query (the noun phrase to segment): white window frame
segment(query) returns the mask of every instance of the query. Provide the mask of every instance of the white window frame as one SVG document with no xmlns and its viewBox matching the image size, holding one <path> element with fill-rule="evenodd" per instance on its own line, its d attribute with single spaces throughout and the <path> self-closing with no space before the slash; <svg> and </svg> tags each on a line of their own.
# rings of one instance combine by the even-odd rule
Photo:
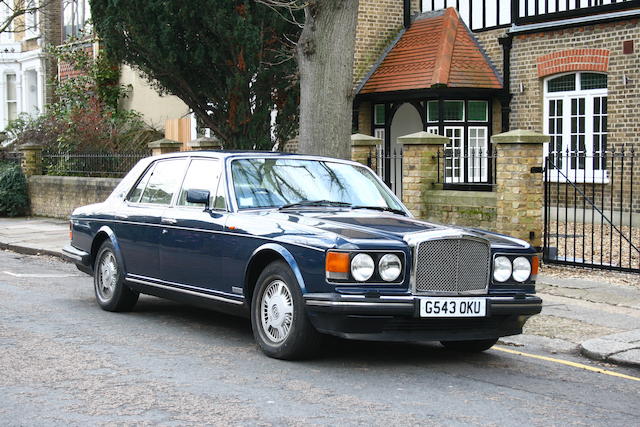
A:
<svg viewBox="0 0 640 427">
<path fill-rule="evenodd" d="M 549 180 L 553 182 L 564 182 L 568 180 L 578 183 L 598 183 L 605 184 L 609 182 L 609 171 L 605 170 L 593 170 L 593 118 L 593 98 L 608 97 L 608 88 L 591 89 L 581 90 L 580 85 L 580 76 L 582 72 L 572 72 L 568 73 L 555 74 L 544 79 L 543 114 L 543 130 L 546 135 L 550 135 L 549 120 L 549 100 L 561 100 L 563 105 L 562 120 L 562 154 L 566 155 L 568 149 L 570 154 L 576 152 L 571 150 L 571 100 L 583 98 L 585 103 L 585 125 L 584 134 L 586 155 L 584 169 L 572 169 L 569 161 L 565 158 L 560 168 L 554 168 L 549 171 Z M 572 74 L 576 80 L 575 90 L 570 91 L 552 92 L 548 91 L 549 80 Z M 549 143 L 544 143 L 544 153 L 545 159 L 549 154 Z"/>
<path fill-rule="evenodd" d="M 5 112 L 4 122 L 5 126 L 11 121 L 9 114 L 9 104 L 15 104 L 16 118 L 20 115 L 20 107 L 19 103 L 20 93 L 19 77 L 18 73 L 14 72 L 8 72 L 3 74 L 3 86 L 2 84 L 3 93 L 2 95 Z M 9 76 L 13 76 L 15 83 L 15 98 L 9 100 L 9 88 L 8 84 Z"/>
<path fill-rule="evenodd" d="M 26 13 L 24 15 L 25 38 L 30 39 L 35 38 L 39 36 L 39 11 L 35 10 L 34 12 Z M 38 8 L 39 2 L 38 0 L 24 0 L 25 8 Z"/>
<path fill-rule="evenodd" d="M 465 158 L 463 150 L 465 139 L 465 130 L 464 126 L 444 126 L 443 132 L 445 136 L 449 138 L 449 142 L 445 146 L 445 150 L 452 150 L 451 162 L 452 162 L 451 166 L 444 165 L 444 171 L 445 183 L 465 183 L 464 178 Z M 453 137 L 457 130 L 459 133 L 459 137 Z"/>
<path fill-rule="evenodd" d="M 67 39 L 71 37 L 79 37 L 81 31 L 85 31 L 85 35 L 91 32 L 91 27 L 87 24 L 91 18 L 91 12 L 88 0 L 63 0 L 62 9 L 63 31 L 63 38 Z M 68 27 L 70 27 L 70 34 L 66 33 Z"/>
<path fill-rule="evenodd" d="M 488 134 L 489 130 L 487 126 L 469 126 L 467 129 L 468 134 L 467 139 L 467 167 L 468 183 L 481 183 L 488 182 L 488 157 L 490 153 L 488 151 Z M 472 147 L 472 138 L 475 138 L 481 145 L 480 147 Z M 476 136 L 472 137 L 472 132 L 479 132 L 484 131 L 483 137 Z M 474 151 L 477 148 L 481 150 L 478 152 Z"/>
</svg>

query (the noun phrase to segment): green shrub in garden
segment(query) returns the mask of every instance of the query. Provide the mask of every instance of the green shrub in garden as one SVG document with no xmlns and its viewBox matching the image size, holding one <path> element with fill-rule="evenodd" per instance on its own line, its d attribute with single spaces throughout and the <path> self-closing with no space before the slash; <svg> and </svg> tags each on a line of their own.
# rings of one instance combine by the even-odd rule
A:
<svg viewBox="0 0 640 427">
<path fill-rule="evenodd" d="M 24 215 L 28 213 L 29 202 L 27 188 L 27 181 L 19 165 L 11 163 L 4 163 L 0 162 L 0 216 L 17 216 Z"/>
</svg>

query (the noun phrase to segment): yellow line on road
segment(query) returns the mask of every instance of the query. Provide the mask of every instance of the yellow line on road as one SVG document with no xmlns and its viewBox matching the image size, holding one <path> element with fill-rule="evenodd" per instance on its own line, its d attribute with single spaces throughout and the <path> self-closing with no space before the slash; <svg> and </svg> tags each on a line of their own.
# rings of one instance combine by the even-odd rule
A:
<svg viewBox="0 0 640 427">
<path fill-rule="evenodd" d="M 640 381 L 640 378 L 611 371 L 586 365 L 584 364 L 549 357 L 526 353 L 497 346 L 493 346 L 492 349 L 503 352 L 546 361 L 565 365 L 590 371 L 612 376 L 636 381 Z"/>
</svg>

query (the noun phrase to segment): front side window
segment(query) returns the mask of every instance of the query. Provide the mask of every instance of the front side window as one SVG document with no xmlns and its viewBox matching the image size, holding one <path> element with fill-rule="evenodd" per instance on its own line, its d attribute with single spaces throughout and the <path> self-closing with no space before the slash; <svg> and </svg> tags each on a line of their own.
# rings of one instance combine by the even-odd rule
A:
<svg viewBox="0 0 640 427">
<path fill-rule="evenodd" d="M 234 188 L 237 204 L 240 209 L 277 208 L 293 203 L 320 201 L 334 202 L 352 206 L 369 206 L 402 210 L 403 208 L 393 197 L 388 189 L 366 168 L 337 162 L 283 158 L 257 158 L 233 160 L 231 168 Z"/>
<path fill-rule="evenodd" d="M 178 206 L 193 206 L 202 207 L 202 205 L 187 202 L 187 190 L 207 190 L 210 194 L 210 198 L 209 207 L 215 207 L 216 194 L 220 179 L 221 171 L 220 162 L 215 159 L 193 159 L 190 164 L 183 183 L 177 203 Z"/>
<path fill-rule="evenodd" d="M 607 173 L 605 169 L 607 142 L 607 75 L 599 73 L 580 72 L 551 77 L 544 82 L 544 133 L 550 136 L 550 142 L 545 148 L 550 162 L 551 178 L 555 180 L 573 180 L 579 182 L 607 182 Z"/>
<path fill-rule="evenodd" d="M 171 203 L 173 196 L 179 188 L 187 162 L 186 158 L 169 160 L 160 161 L 156 164 L 140 197 L 139 203 L 163 205 L 168 205 Z"/>
</svg>

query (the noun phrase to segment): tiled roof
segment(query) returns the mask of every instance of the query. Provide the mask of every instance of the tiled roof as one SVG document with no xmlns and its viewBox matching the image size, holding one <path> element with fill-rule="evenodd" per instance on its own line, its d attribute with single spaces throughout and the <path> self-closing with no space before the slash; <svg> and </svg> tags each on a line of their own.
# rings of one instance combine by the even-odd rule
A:
<svg viewBox="0 0 640 427">
<path fill-rule="evenodd" d="M 485 54 L 483 53 L 474 37 L 462 21 L 454 8 L 449 8 L 444 11 L 422 15 L 415 20 L 385 55 L 365 81 L 358 93 L 361 94 L 420 89 L 443 86 L 469 88 L 502 88 L 501 81 Z"/>
</svg>

